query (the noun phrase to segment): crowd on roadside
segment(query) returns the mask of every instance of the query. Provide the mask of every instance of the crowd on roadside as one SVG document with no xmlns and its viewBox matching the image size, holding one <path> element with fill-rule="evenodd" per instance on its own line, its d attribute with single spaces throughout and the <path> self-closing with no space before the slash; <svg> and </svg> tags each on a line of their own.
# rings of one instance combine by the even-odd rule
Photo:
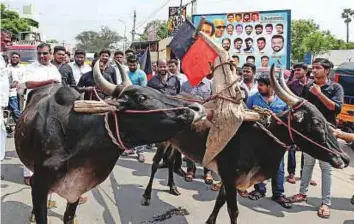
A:
<svg viewBox="0 0 354 224">
<path fill-rule="evenodd" d="M 37 46 L 37 61 L 25 67 L 21 65 L 21 56 L 19 52 L 14 52 L 6 58 L 0 57 L 1 63 L 1 74 L 7 74 L 7 84 L 3 82 L 5 75 L 1 76 L 2 80 L 0 88 L 2 93 L 5 88 L 7 94 L 0 95 L 1 99 L 1 107 L 7 107 L 12 113 L 14 121 L 17 122 L 23 109 L 26 105 L 27 94 L 33 89 L 51 83 L 60 83 L 64 86 L 69 86 L 75 88 L 84 95 L 84 99 L 95 100 L 96 96 L 93 92 L 95 85 L 92 68 L 99 62 L 99 67 L 105 79 L 114 84 L 122 84 L 122 78 L 116 63 L 120 63 L 126 71 L 133 85 L 148 86 L 168 95 L 174 95 L 186 93 L 205 100 L 212 95 L 212 76 L 208 75 L 197 86 L 192 86 L 189 82 L 187 76 L 182 73 L 180 61 L 175 59 L 152 62 L 153 77 L 148 81 L 147 74 L 139 68 L 139 62 L 138 58 L 133 50 L 117 51 L 112 55 L 110 51 L 104 49 L 98 52 L 90 67 L 86 62 L 86 51 L 78 49 L 74 53 L 72 62 L 70 62 L 66 49 L 61 46 L 57 46 L 52 50 L 49 44 L 43 43 Z M 331 81 L 328 76 L 334 65 L 326 59 L 318 58 L 312 62 L 312 69 L 310 73 L 308 65 L 301 63 L 293 65 L 291 76 L 287 79 L 288 88 L 296 95 L 304 98 L 316 106 L 331 124 L 336 125 L 336 116 L 340 112 L 344 97 L 343 88 L 337 83 Z M 296 153 L 301 153 L 301 180 L 299 193 L 287 198 L 284 194 L 284 160 L 282 160 L 279 169 L 272 179 L 272 200 L 287 208 L 291 208 L 293 203 L 306 201 L 309 185 L 317 186 L 315 182 L 311 180 L 313 170 L 316 160 L 306 153 L 302 153 L 300 149 L 293 145 L 288 154 L 288 174 L 286 181 L 292 184 L 296 183 L 295 175 L 296 165 Z M 256 106 L 269 109 L 275 113 L 279 113 L 288 109 L 287 104 L 275 95 L 270 83 L 269 74 L 263 73 L 256 75 L 257 67 L 251 62 L 247 62 L 241 68 L 237 68 L 237 73 L 243 77 L 243 82 L 248 98 L 244 100 L 249 110 Z M 319 161 L 322 178 L 322 202 L 317 214 L 322 218 L 330 218 L 332 175 L 332 169 L 329 163 Z M 267 189 L 264 183 L 255 184 L 253 191 L 240 191 L 239 194 L 252 200 L 258 200 L 264 197 Z M 124 152 L 124 155 L 136 154 L 139 162 L 145 161 L 143 152 L 148 148 L 155 148 L 154 144 L 146 146 L 140 146 Z M 186 158 L 187 166 L 186 181 L 193 181 L 196 170 L 196 164 Z M 5 156 L 5 145 L 6 131 L 1 123 L 1 161 Z M 2 50 L 11 40 L 11 34 L 2 30 L 1 40 Z M 213 179 L 210 170 L 204 169 L 204 179 L 206 184 L 213 184 Z M 24 182 L 29 185 L 31 173 L 28 169 L 24 168 Z M 182 166 L 182 155 L 178 155 L 176 162 L 177 166 Z M 98 91 L 99 98 L 105 98 L 105 94 Z M 218 183 L 212 189 L 218 190 Z M 113 56 L 112 64 L 110 60 Z"/>
</svg>

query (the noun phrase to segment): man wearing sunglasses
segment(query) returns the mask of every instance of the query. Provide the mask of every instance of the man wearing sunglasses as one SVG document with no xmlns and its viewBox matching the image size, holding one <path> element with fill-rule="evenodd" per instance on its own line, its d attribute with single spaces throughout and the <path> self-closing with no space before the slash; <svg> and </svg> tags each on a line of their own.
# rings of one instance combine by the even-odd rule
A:
<svg viewBox="0 0 354 224">
<path fill-rule="evenodd" d="M 28 89 L 25 98 L 25 107 L 28 102 L 27 99 L 28 93 L 33 89 L 54 83 L 61 83 L 62 78 L 56 66 L 51 63 L 51 46 L 45 43 L 43 43 L 37 46 L 37 61 L 27 66 L 24 72 L 21 87 Z M 32 175 L 31 171 L 24 166 L 24 180 L 25 184 L 30 185 L 30 178 Z"/>
<path fill-rule="evenodd" d="M 216 19 L 212 22 L 214 23 L 215 31 L 215 37 L 218 38 L 222 37 L 224 33 L 226 27 L 225 25 L 225 21 L 221 19 Z"/>
</svg>

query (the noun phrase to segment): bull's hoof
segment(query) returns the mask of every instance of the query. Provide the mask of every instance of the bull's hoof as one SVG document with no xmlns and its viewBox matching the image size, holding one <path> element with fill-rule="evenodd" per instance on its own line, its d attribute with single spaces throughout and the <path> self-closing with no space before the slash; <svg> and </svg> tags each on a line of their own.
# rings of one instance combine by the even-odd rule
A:
<svg viewBox="0 0 354 224">
<path fill-rule="evenodd" d="M 56 203 L 56 201 L 52 200 L 48 200 L 48 204 L 47 205 L 48 209 L 57 208 Z"/>
<path fill-rule="evenodd" d="M 30 222 L 33 223 L 35 223 L 36 222 L 35 217 L 34 213 L 33 215 L 32 213 L 30 217 Z"/>
<path fill-rule="evenodd" d="M 77 218 L 75 218 L 71 220 L 64 223 L 65 224 L 79 224 L 79 222 Z"/>
<path fill-rule="evenodd" d="M 209 218 L 206 222 L 206 224 L 216 224 L 216 222 L 210 219 Z"/>
<path fill-rule="evenodd" d="M 151 199 L 147 198 L 143 198 L 141 204 L 143 206 L 149 206 L 150 204 Z"/>
<path fill-rule="evenodd" d="M 169 190 L 170 194 L 177 196 L 178 196 L 182 194 L 179 192 L 177 187 L 175 186 L 169 188 L 171 189 Z"/>
</svg>

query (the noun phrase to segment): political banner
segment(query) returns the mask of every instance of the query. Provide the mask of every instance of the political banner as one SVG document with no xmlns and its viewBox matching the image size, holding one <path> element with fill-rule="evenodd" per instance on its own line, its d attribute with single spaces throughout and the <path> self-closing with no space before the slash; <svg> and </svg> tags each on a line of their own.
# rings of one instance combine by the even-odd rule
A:
<svg viewBox="0 0 354 224">
<path fill-rule="evenodd" d="M 201 30 L 210 36 L 213 40 L 221 45 L 229 54 L 234 60 L 236 65 L 240 67 L 247 62 L 255 63 L 259 71 L 269 71 L 269 67 L 274 63 L 279 68 L 290 68 L 291 24 L 291 10 L 278 10 L 276 11 L 237 12 L 233 13 L 215 14 L 193 15 L 193 25 L 197 27 L 202 17 L 206 18 L 206 22 L 202 25 Z"/>
<path fill-rule="evenodd" d="M 182 26 L 186 19 L 186 6 L 182 7 L 182 11 L 180 14 L 180 7 L 178 6 L 176 7 L 169 7 L 168 24 L 168 35 L 170 36 L 174 36 L 178 31 L 181 26 Z"/>
</svg>

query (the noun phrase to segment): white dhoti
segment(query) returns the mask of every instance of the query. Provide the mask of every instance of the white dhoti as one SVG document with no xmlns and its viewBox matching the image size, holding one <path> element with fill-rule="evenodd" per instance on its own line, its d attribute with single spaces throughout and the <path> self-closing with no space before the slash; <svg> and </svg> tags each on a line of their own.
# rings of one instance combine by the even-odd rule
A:
<svg viewBox="0 0 354 224">
<path fill-rule="evenodd" d="M 3 111 L 1 107 L 0 108 L 0 159 L 1 161 L 4 160 L 5 156 L 6 146 L 6 142 L 7 134 L 5 125 L 5 121 L 3 115 Z"/>
</svg>

